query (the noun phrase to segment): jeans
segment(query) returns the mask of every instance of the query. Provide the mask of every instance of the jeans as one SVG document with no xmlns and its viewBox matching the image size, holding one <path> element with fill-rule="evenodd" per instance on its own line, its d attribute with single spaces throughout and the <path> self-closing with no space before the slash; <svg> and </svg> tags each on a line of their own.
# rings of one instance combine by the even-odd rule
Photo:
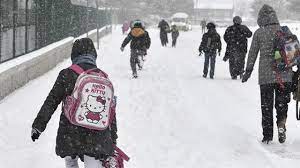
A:
<svg viewBox="0 0 300 168">
<path fill-rule="evenodd" d="M 214 77 L 215 66 L 216 58 L 216 52 L 206 52 L 205 54 L 205 58 L 204 67 L 203 73 L 205 76 L 208 74 L 209 64 L 210 66 L 210 77 Z"/>
<path fill-rule="evenodd" d="M 133 74 L 136 74 L 137 72 L 137 66 L 136 68 L 137 64 L 141 69 L 142 63 L 142 58 L 145 54 L 147 52 L 140 50 L 131 50 L 131 52 L 130 63 Z"/>
</svg>

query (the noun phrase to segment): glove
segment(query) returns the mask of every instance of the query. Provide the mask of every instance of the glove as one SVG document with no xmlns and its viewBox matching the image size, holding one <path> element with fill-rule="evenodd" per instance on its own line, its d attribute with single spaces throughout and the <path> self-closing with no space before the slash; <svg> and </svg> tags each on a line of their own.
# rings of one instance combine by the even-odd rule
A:
<svg viewBox="0 0 300 168">
<path fill-rule="evenodd" d="M 228 59 L 225 55 L 223 58 L 224 63 L 225 62 L 229 61 L 228 60 Z"/>
<path fill-rule="evenodd" d="M 203 52 L 201 51 L 200 50 L 199 56 L 202 56 Z"/>
<path fill-rule="evenodd" d="M 124 47 L 122 47 L 119 49 L 123 52 L 124 51 Z"/>
<path fill-rule="evenodd" d="M 248 81 L 248 80 L 251 76 L 252 70 L 248 69 L 246 69 L 245 73 L 243 75 L 242 79 L 242 83 L 244 83 Z"/>
<path fill-rule="evenodd" d="M 35 128 L 32 128 L 31 135 L 32 140 L 34 143 L 36 139 L 37 140 L 39 137 L 41 133 L 42 132 Z"/>
<path fill-rule="evenodd" d="M 218 55 L 221 56 L 221 51 L 220 52 L 219 50 Z"/>
</svg>

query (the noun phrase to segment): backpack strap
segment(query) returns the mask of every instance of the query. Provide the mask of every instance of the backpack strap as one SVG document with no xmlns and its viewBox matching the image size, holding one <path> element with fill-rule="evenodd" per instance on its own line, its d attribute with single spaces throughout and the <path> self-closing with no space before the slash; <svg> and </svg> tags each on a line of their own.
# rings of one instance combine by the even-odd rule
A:
<svg viewBox="0 0 300 168">
<path fill-rule="evenodd" d="M 79 65 L 75 64 L 72 65 L 68 68 L 72 70 L 75 72 L 80 75 L 81 74 L 85 72 Z"/>
<path fill-rule="evenodd" d="M 98 68 L 92 68 L 94 69 L 90 69 L 84 72 L 88 73 L 87 74 L 95 72 L 96 73 L 100 74 L 102 77 L 107 78 L 108 78 L 108 75 L 100 69 Z"/>
</svg>

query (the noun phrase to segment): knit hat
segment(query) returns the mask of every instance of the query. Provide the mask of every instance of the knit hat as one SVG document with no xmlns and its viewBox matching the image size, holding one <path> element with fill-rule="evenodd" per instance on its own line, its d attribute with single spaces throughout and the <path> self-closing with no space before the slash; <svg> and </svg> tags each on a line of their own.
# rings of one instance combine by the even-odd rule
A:
<svg viewBox="0 0 300 168">
<path fill-rule="evenodd" d="M 207 29 L 215 29 L 216 27 L 217 26 L 213 23 L 211 22 L 206 25 Z"/>
<path fill-rule="evenodd" d="M 235 16 L 233 19 L 233 23 L 235 24 L 239 24 L 239 26 L 242 22 L 242 18 L 239 16 Z"/>
</svg>

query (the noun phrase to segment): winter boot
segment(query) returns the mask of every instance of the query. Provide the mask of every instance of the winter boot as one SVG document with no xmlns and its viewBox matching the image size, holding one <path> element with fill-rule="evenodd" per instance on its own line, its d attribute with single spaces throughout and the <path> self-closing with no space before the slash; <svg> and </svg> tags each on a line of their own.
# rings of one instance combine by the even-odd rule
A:
<svg viewBox="0 0 300 168">
<path fill-rule="evenodd" d="M 138 78 L 137 72 L 133 72 L 133 78 Z"/>
<path fill-rule="evenodd" d="M 268 137 L 263 137 L 262 142 L 262 143 L 269 144 L 273 139 L 274 138 Z"/>
<path fill-rule="evenodd" d="M 278 138 L 280 143 L 284 143 L 286 139 L 286 129 L 285 125 L 286 123 L 286 119 L 284 119 L 282 120 L 277 123 L 278 131 Z"/>
<path fill-rule="evenodd" d="M 237 80 L 237 76 L 232 76 L 232 78 L 231 76 L 232 80 Z"/>
<path fill-rule="evenodd" d="M 286 139 L 286 129 L 281 127 L 282 128 L 278 128 L 278 138 L 280 143 L 284 143 Z"/>
<path fill-rule="evenodd" d="M 207 78 L 207 74 L 203 74 L 203 78 Z"/>
</svg>

